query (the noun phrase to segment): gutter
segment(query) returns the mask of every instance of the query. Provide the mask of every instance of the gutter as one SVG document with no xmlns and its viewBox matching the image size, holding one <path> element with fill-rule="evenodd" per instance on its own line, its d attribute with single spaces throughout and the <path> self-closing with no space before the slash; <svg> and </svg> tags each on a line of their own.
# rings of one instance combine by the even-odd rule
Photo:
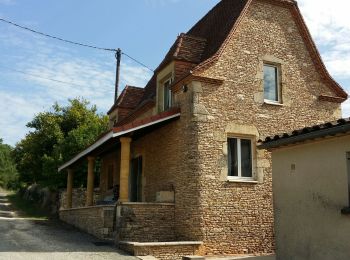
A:
<svg viewBox="0 0 350 260">
<path fill-rule="evenodd" d="M 285 138 L 283 138 L 276 140 L 269 141 L 260 145 L 258 145 L 258 149 L 265 149 L 269 150 L 283 146 L 284 146 L 297 143 L 319 138 L 323 138 L 327 136 L 334 136 L 338 134 L 343 134 L 349 132 L 350 132 L 350 124 L 345 124 L 347 125 L 336 126 L 331 128 L 323 129 L 316 131 L 304 134 L 302 134 Z"/>
<path fill-rule="evenodd" d="M 75 163 L 76 162 L 83 157 L 87 155 L 94 150 L 109 140 L 116 137 L 119 137 L 126 134 L 154 125 L 171 119 L 176 118 L 181 116 L 181 112 L 174 114 L 151 122 L 124 130 L 118 132 L 114 132 L 113 129 L 104 136 L 93 144 L 78 154 L 70 160 L 58 168 L 58 172 L 59 172 Z"/>
</svg>

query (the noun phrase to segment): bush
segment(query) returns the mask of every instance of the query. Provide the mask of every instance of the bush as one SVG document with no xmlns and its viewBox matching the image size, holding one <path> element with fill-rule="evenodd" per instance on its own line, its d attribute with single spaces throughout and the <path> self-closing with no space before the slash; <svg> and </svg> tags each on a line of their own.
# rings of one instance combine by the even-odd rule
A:
<svg viewBox="0 0 350 260">
<path fill-rule="evenodd" d="M 13 150 L 11 146 L 4 144 L 3 143 L 2 139 L 0 139 L 0 186 L 7 189 L 13 190 L 17 190 L 20 186 L 19 179 L 19 175 L 16 169 L 16 166 L 13 158 L 12 157 L 12 152 Z"/>
</svg>

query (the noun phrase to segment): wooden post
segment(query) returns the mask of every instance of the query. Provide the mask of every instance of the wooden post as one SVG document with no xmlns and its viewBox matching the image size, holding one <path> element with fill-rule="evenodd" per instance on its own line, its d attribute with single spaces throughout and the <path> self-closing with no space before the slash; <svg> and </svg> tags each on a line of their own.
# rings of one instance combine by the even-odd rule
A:
<svg viewBox="0 0 350 260">
<path fill-rule="evenodd" d="M 120 138 L 121 146 L 121 151 L 120 172 L 120 192 L 119 201 L 121 202 L 125 202 L 129 201 L 129 183 L 130 163 L 130 144 L 132 140 L 131 138 L 127 137 L 122 137 Z"/>
<path fill-rule="evenodd" d="M 67 199 L 66 198 L 67 203 L 67 207 L 68 209 L 72 208 L 72 198 L 73 182 L 73 175 L 74 173 L 72 169 L 68 169 L 67 182 L 67 191 L 66 195 Z"/>
<path fill-rule="evenodd" d="M 94 176 L 95 158 L 93 157 L 88 157 L 88 167 L 87 186 L 87 191 L 86 202 L 86 206 L 93 206 L 93 200 L 94 182 Z"/>
</svg>

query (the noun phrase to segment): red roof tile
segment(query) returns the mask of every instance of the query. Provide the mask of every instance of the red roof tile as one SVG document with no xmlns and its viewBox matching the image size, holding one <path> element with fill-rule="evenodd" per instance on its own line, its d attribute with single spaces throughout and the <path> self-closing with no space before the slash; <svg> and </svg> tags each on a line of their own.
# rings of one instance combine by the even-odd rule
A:
<svg viewBox="0 0 350 260">
<path fill-rule="evenodd" d="M 202 62 L 214 55 L 220 48 L 228 36 L 237 20 L 241 14 L 248 1 L 249 0 L 222 0 L 188 31 L 186 35 L 189 35 L 206 39 L 207 44 L 205 49 L 201 57 L 201 62 Z"/>
<path fill-rule="evenodd" d="M 191 69 L 195 74 L 195 71 L 207 66 L 219 58 L 222 50 L 234 33 L 236 28 L 250 4 L 253 0 L 222 0 L 213 8 L 186 33 L 179 35 L 167 54 L 156 70 L 156 72 L 146 86 L 142 97 L 137 108 L 134 108 L 127 117 L 131 115 L 134 111 L 137 111 L 144 102 L 154 99 L 156 95 L 156 73 L 165 66 L 174 60 L 180 60 L 195 64 L 187 67 L 188 71 L 181 71 L 181 75 L 175 76 L 182 76 L 188 74 Z M 264 0 L 273 4 L 286 5 L 292 12 L 302 33 L 316 66 L 320 67 L 320 71 L 324 76 L 325 80 L 334 91 L 336 95 L 331 101 L 343 102 L 347 97 L 346 93 L 331 77 L 325 67 L 305 24 L 295 1 L 291 0 Z M 180 79 L 176 78 L 175 82 Z M 331 98 L 326 99 L 331 100 Z"/>
<path fill-rule="evenodd" d="M 110 113 L 117 107 L 129 109 L 133 109 L 137 107 L 141 101 L 144 95 L 146 89 L 133 86 L 129 86 L 127 85 L 123 90 L 119 97 L 118 97 L 117 101 L 108 112 L 108 114 Z"/>
<path fill-rule="evenodd" d="M 130 123 L 117 127 L 113 128 L 113 132 L 116 133 L 123 131 L 126 131 L 130 129 L 145 125 L 159 120 L 164 119 L 173 115 L 179 114 L 181 110 L 178 108 L 172 108 L 172 109 L 150 117 L 138 120 L 136 120 Z"/>
</svg>

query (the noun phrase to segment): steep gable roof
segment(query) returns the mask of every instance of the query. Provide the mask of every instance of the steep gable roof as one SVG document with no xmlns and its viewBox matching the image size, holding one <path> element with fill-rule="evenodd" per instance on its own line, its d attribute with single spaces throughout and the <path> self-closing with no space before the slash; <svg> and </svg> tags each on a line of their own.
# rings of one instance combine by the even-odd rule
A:
<svg viewBox="0 0 350 260">
<path fill-rule="evenodd" d="M 234 35 L 241 21 L 251 5 L 252 1 L 264 1 L 276 5 L 280 5 L 290 9 L 302 36 L 316 67 L 319 71 L 326 85 L 332 89 L 336 96 L 329 97 L 321 95 L 320 99 L 332 102 L 342 102 L 346 100 L 348 95 L 336 81 L 330 75 L 325 66 L 302 16 L 297 4 L 295 0 L 222 0 L 214 7 L 186 33 L 180 34 L 156 70 L 153 76 L 146 86 L 143 96 L 139 104 L 146 102 L 156 96 L 156 73 L 173 60 L 180 60 L 189 62 L 195 64 L 194 68 L 183 75 L 185 79 L 189 74 L 198 75 L 200 71 L 210 66 L 218 60 L 227 44 Z M 177 78 L 176 84 L 182 80 Z"/>
<path fill-rule="evenodd" d="M 205 61 L 216 53 L 220 48 L 225 41 L 244 9 L 248 2 L 248 0 L 222 0 L 213 8 L 199 21 L 187 32 L 187 35 L 203 38 L 207 40 L 207 44 L 201 58 L 201 62 Z"/>
<path fill-rule="evenodd" d="M 129 86 L 127 85 L 123 90 L 119 97 L 118 97 L 117 101 L 108 112 L 108 114 L 112 112 L 116 107 L 131 109 L 134 109 L 141 101 L 144 95 L 146 89 L 133 86 Z"/>
<path fill-rule="evenodd" d="M 218 60 L 227 44 L 234 34 L 242 19 L 248 10 L 252 2 L 257 0 L 222 0 L 187 33 L 196 32 L 196 35 L 207 39 L 208 45 L 209 47 L 211 34 L 214 27 L 210 28 L 210 22 L 211 18 L 217 25 L 221 25 L 220 29 L 225 33 L 225 37 L 220 38 L 220 33 L 217 37 L 217 42 L 215 42 L 215 37 L 212 43 L 214 46 L 211 51 L 207 51 L 208 55 L 203 54 L 203 58 L 207 56 L 209 57 L 205 60 L 204 60 L 193 69 L 193 74 L 210 66 Z M 329 73 L 324 64 L 317 48 L 303 18 L 296 1 L 292 0 L 259 0 L 260 1 L 268 2 L 275 5 L 281 5 L 290 9 L 302 36 L 316 67 L 320 71 L 322 79 L 332 89 L 339 99 L 333 99 L 333 102 L 342 102 L 347 99 L 348 95 L 343 89 L 332 77 Z M 225 17 L 226 9 L 231 10 L 231 12 L 237 12 L 236 15 L 232 15 L 233 20 L 229 20 L 231 28 L 223 26 L 224 18 L 228 19 L 230 16 Z M 204 37 L 204 32 L 208 34 L 208 36 Z M 332 97 L 328 97 L 328 101 L 332 99 Z M 233 6 L 238 6 L 238 8 Z"/>
<path fill-rule="evenodd" d="M 191 36 L 183 33 L 181 33 L 177 38 L 175 42 L 170 49 L 161 63 L 155 71 L 158 71 L 168 64 L 174 60 L 178 60 L 185 61 L 198 64 L 202 61 L 202 56 L 204 52 L 207 45 L 207 40 L 203 38 Z"/>
</svg>

